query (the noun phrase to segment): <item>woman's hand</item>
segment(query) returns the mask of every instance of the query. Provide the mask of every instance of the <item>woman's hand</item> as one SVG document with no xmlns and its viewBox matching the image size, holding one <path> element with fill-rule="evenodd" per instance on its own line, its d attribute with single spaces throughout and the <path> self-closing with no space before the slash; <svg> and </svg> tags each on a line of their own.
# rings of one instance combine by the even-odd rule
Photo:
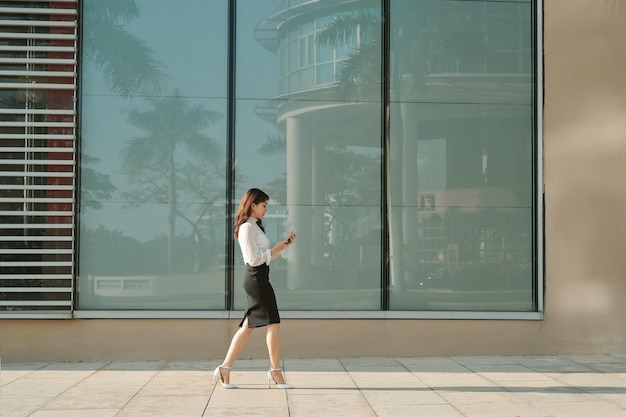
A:
<svg viewBox="0 0 626 417">
<path fill-rule="evenodd" d="M 285 241 L 285 242 L 287 246 L 291 244 L 292 244 L 295 239 L 297 235 L 296 235 L 293 230 L 288 237 Z"/>
<path fill-rule="evenodd" d="M 286 240 L 278 241 L 275 245 L 271 250 L 271 256 L 273 260 L 278 254 L 284 250 L 290 245 L 292 244 L 296 237 L 296 234 L 292 231 Z"/>
</svg>

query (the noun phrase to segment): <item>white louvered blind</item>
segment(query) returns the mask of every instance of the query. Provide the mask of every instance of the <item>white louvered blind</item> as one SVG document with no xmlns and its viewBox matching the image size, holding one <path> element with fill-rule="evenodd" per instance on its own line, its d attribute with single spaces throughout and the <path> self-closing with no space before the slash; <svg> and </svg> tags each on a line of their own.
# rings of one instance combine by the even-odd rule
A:
<svg viewBox="0 0 626 417">
<path fill-rule="evenodd" d="M 5 0 L 0 2 L 0 318 L 25 317 L 59 318 L 70 317 L 73 308 L 75 177 L 77 38 L 78 0 L 35 1 Z"/>
</svg>

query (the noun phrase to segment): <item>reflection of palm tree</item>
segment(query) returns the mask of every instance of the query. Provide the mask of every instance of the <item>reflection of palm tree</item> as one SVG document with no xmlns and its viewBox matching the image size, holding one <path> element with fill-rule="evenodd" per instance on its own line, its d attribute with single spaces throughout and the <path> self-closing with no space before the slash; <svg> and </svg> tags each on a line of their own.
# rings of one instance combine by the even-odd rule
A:
<svg viewBox="0 0 626 417">
<path fill-rule="evenodd" d="M 87 207 L 94 209 L 100 209 L 103 207 L 101 201 L 107 199 L 111 198 L 112 193 L 116 191 L 116 187 L 111 183 L 109 175 L 103 174 L 88 166 L 96 163 L 100 160 L 83 153 L 81 156 L 81 205 L 84 210 Z"/>
<path fill-rule="evenodd" d="M 442 71 L 446 61 L 451 56 L 466 59 L 482 59 L 485 50 L 483 38 L 469 29 L 470 17 L 460 9 L 458 5 L 447 2 L 426 2 L 415 8 L 413 0 L 400 0 L 394 3 L 394 7 L 407 12 L 394 14 L 390 34 L 394 48 L 392 52 L 392 72 L 389 76 L 394 89 L 406 88 L 421 89 L 425 86 L 425 77 L 431 73 Z M 367 8 L 359 10 L 341 13 L 318 34 L 317 43 L 337 48 L 343 46 L 352 47 L 339 72 L 337 83 L 344 95 L 360 90 L 360 97 L 379 93 L 381 74 L 382 17 L 379 10 Z M 408 1 L 414 7 L 405 7 Z"/>
<path fill-rule="evenodd" d="M 377 12 L 372 9 L 361 9 L 340 13 L 318 34 L 317 39 L 318 44 L 332 47 L 336 50 L 340 45 L 352 48 L 338 71 L 338 85 L 341 90 L 342 96 L 357 98 L 376 98 L 380 96 L 381 43 L 381 26 L 382 20 L 379 7 Z"/>
<path fill-rule="evenodd" d="M 125 28 L 125 24 L 140 16 L 140 10 L 135 0 L 85 0 L 83 8 L 85 12 L 84 16 L 83 35 L 85 48 L 83 57 L 101 71 L 107 85 L 116 92 L 124 96 L 145 92 L 157 92 L 162 90 L 165 80 L 165 76 L 161 65 L 156 58 L 154 53 L 148 45 Z"/>
<path fill-rule="evenodd" d="M 139 195 L 139 201 L 159 200 L 165 197 L 168 203 L 168 268 L 172 266 L 172 249 L 175 232 L 175 225 L 177 197 L 176 168 L 176 150 L 181 147 L 188 152 L 191 157 L 216 165 L 220 159 L 219 144 L 203 133 L 204 129 L 211 125 L 222 116 L 218 113 L 206 110 L 198 105 L 192 106 L 185 102 L 178 91 L 167 97 L 146 99 L 149 105 L 147 110 L 134 109 L 127 112 L 128 122 L 146 132 L 144 136 L 136 137 L 129 141 L 122 152 L 123 156 L 122 163 L 132 182 L 141 185 L 135 196 Z M 159 186 L 163 179 L 166 178 L 166 187 Z"/>
</svg>

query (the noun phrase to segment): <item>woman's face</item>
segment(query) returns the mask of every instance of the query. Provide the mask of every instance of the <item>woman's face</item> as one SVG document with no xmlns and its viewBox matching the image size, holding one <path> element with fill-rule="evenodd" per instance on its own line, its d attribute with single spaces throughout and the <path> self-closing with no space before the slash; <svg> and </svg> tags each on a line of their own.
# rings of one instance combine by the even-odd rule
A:
<svg viewBox="0 0 626 417">
<path fill-rule="evenodd" d="M 261 202 L 257 204 L 253 203 L 251 206 L 251 216 L 259 220 L 262 220 L 267 210 L 267 201 L 263 202 Z"/>
</svg>

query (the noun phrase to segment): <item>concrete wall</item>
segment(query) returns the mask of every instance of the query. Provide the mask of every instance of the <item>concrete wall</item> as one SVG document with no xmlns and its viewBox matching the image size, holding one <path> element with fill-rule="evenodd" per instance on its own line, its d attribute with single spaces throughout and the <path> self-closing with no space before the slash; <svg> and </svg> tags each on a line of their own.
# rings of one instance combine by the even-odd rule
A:
<svg viewBox="0 0 626 417">
<path fill-rule="evenodd" d="M 544 0 L 545 92 L 544 126 L 545 234 L 546 270 L 545 321 L 439 320 L 285 320 L 282 326 L 283 357 L 412 356 L 507 354 L 513 355 L 626 353 L 626 3 L 622 0 Z M 0 354 L 3 361 L 80 360 L 221 359 L 237 326 L 237 320 L 135 320 L 0 320 Z M 256 330 L 241 357 L 266 358 L 263 330 Z"/>
</svg>

